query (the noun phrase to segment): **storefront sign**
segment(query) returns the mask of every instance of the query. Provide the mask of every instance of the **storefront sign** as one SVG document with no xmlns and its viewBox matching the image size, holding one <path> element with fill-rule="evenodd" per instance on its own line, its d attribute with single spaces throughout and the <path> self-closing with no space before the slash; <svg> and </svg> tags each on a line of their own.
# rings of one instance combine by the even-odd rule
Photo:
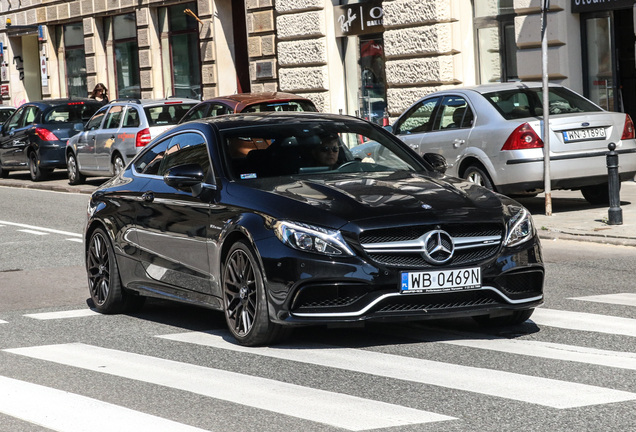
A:
<svg viewBox="0 0 636 432">
<path fill-rule="evenodd" d="M 46 56 L 41 56 L 40 58 L 41 78 L 41 83 L 42 87 L 47 87 L 48 85 L 48 68 L 46 58 Z"/>
<path fill-rule="evenodd" d="M 572 0 L 571 4 L 573 13 L 591 12 L 621 9 L 631 9 L 635 5 L 634 0 Z"/>
<path fill-rule="evenodd" d="M 9 95 L 9 86 L 8 84 L 4 84 L 0 86 L 0 94 L 1 96 L 5 96 Z"/>
<path fill-rule="evenodd" d="M 335 32 L 337 37 L 384 32 L 383 21 L 384 12 L 382 6 L 382 1 L 371 1 L 369 2 L 359 3 L 342 6 L 334 6 Z"/>
</svg>

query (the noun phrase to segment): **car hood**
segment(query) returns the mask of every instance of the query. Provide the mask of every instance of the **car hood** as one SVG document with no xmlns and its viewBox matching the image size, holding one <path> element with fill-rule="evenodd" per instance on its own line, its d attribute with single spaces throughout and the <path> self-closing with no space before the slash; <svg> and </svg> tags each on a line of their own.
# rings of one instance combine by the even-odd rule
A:
<svg viewBox="0 0 636 432">
<path fill-rule="evenodd" d="M 244 199 L 246 207 L 254 208 L 254 202 L 265 213 L 278 219 L 289 219 L 339 228 L 351 221 L 362 227 L 376 225 L 381 219 L 382 224 L 455 222 L 472 221 L 502 221 L 502 202 L 497 194 L 476 185 L 451 177 L 400 172 L 395 173 L 348 174 L 309 178 L 303 177 L 271 178 L 249 180 L 230 184 L 227 192 L 234 197 Z"/>
</svg>

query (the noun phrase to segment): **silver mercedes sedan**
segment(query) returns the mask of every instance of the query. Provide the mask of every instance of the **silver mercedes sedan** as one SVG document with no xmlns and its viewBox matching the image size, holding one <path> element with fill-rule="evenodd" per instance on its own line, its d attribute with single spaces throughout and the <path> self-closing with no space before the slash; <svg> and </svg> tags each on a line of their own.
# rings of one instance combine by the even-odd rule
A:
<svg viewBox="0 0 636 432">
<path fill-rule="evenodd" d="M 421 154 L 437 152 L 446 158 L 450 175 L 464 178 L 506 195 L 535 195 L 543 191 L 543 96 L 541 83 L 523 83 L 515 82 L 456 88 L 430 94 L 415 103 L 399 117 L 392 127 L 393 133 Z M 606 111 L 582 96 L 563 86 L 549 85 L 550 156 L 551 188 L 580 190 L 587 201 L 593 204 L 605 204 L 609 201 L 606 156 L 609 143 L 615 143 L 619 158 L 620 181 L 632 180 L 636 174 L 636 145 L 633 122 L 628 114 Z"/>
</svg>

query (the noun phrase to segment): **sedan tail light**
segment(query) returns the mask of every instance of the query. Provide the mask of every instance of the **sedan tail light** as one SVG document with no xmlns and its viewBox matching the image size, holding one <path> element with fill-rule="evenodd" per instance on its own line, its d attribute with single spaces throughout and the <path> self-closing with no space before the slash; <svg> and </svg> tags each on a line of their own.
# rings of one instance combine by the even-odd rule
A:
<svg viewBox="0 0 636 432">
<path fill-rule="evenodd" d="M 137 133 L 135 146 L 138 147 L 143 147 L 148 144 L 151 140 L 151 136 L 150 131 L 147 127 Z"/>
<path fill-rule="evenodd" d="M 533 128 L 528 123 L 524 123 L 515 129 L 508 138 L 501 150 L 515 150 L 537 148 L 543 148 L 544 144 L 540 137 L 535 132 Z"/>
<path fill-rule="evenodd" d="M 35 130 L 35 134 L 41 139 L 45 141 L 56 141 L 60 139 L 52 132 L 47 129 L 38 127 Z"/>
<path fill-rule="evenodd" d="M 621 140 L 630 139 L 634 139 L 635 137 L 634 125 L 631 118 L 628 113 L 626 116 L 623 133 L 622 134 Z"/>
</svg>

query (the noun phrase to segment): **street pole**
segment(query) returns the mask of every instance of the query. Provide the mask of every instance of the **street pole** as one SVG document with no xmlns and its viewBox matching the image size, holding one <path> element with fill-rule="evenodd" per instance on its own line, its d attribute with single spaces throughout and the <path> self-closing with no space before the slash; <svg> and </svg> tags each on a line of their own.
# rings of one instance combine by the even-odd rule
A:
<svg viewBox="0 0 636 432">
<path fill-rule="evenodd" d="M 551 184 L 550 175 L 550 145 L 549 112 L 548 72 L 548 58 L 547 27 L 547 15 L 549 7 L 549 0 L 542 0 L 541 34 L 542 40 L 542 54 L 543 104 L 543 141 L 544 145 L 543 149 L 544 159 L 544 180 L 545 202 L 545 216 L 552 216 Z"/>
</svg>

